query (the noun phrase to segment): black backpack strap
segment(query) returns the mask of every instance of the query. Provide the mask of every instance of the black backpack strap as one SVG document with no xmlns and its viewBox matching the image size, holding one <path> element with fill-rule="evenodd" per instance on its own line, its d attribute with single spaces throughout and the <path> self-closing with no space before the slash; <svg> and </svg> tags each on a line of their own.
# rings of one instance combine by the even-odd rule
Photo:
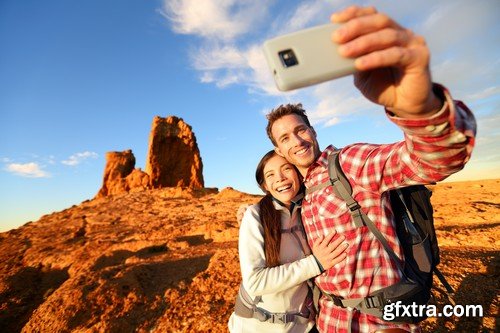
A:
<svg viewBox="0 0 500 333">
<path fill-rule="evenodd" d="M 445 291 L 441 293 L 445 294 L 448 299 L 452 305 L 456 305 L 455 300 L 454 298 L 455 294 L 454 290 L 448 282 L 440 270 L 436 267 L 435 268 L 434 266 L 433 271 L 438 278 L 439 280 L 445 288 Z M 437 289 L 438 291 L 442 291 L 438 288 L 434 286 L 433 288 Z"/>
</svg>

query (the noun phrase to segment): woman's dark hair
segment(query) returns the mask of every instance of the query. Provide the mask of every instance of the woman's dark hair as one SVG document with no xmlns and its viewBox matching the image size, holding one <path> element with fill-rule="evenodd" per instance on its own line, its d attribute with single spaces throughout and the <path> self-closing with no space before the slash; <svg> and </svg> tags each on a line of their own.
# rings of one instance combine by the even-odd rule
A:
<svg viewBox="0 0 500 333">
<path fill-rule="evenodd" d="M 257 167 L 255 175 L 258 186 L 267 194 L 259 201 L 260 215 L 260 220 L 264 230 L 264 247 L 267 267 L 272 267 L 280 265 L 279 257 L 280 259 L 281 231 L 281 215 L 279 211 L 275 209 L 271 195 L 264 187 L 264 169 L 266 164 L 272 157 L 277 155 L 275 151 L 271 150 L 263 156 Z"/>
</svg>

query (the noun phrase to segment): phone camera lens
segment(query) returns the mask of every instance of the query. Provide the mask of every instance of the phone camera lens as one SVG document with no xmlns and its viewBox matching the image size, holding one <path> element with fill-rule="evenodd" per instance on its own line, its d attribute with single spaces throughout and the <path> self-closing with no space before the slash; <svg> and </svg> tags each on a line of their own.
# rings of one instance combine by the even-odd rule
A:
<svg viewBox="0 0 500 333">
<path fill-rule="evenodd" d="M 289 67 L 294 66 L 298 64 L 298 61 L 293 51 L 294 50 L 288 49 L 278 53 L 281 60 L 284 66 L 285 67 Z"/>
</svg>

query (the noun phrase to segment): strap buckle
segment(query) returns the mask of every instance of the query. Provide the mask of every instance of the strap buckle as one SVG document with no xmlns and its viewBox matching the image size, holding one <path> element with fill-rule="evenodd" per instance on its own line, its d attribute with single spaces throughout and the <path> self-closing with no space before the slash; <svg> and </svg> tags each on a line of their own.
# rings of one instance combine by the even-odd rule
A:
<svg viewBox="0 0 500 333">
<path fill-rule="evenodd" d="M 328 299 L 334 303 L 334 305 L 335 305 L 342 308 L 346 308 L 343 303 L 343 301 L 342 303 L 343 297 L 334 295 L 333 294 L 323 293 Z"/>
<path fill-rule="evenodd" d="M 272 323 L 280 323 L 285 324 L 289 322 L 288 318 L 286 313 L 271 313 L 270 320 L 268 320 Z"/>
<path fill-rule="evenodd" d="M 264 322 L 276 323 L 285 324 L 289 322 L 293 321 L 293 316 L 288 317 L 287 313 L 273 313 L 264 309 L 260 308 L 257 308 L 256 311 L 258 315 L 256 317 L 259 321 Z"/>
<path fill-rule="evenodd" d="M 346 203 L 351 212 L 355 211 L 360 209 L 361 207 L 358 202 L 354 201 L 354 203 L 350 205 Z"/>
<path fill-rule="evenodd" d="M 373 296 L 369 296 L 365 297 L 364 301 L 366 308 L 370 309 L 373 308 L 380 308 L 382 307 L 384 303 L 382 298 L 381 295 L 377 295 Z"/>
</svg>

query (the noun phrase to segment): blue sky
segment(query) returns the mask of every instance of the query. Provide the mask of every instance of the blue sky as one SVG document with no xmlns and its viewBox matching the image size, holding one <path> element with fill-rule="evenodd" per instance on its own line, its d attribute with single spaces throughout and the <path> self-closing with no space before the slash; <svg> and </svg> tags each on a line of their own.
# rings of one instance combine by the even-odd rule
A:
<svg viewBox="0 0 500 333">
<path fill-rule="evenodd" d="M 265 112 L 284 102 L 303 102 L 314 125 L 322 148 L 331 143 L 339 147 L 354 142 L 384 143 L 399 140 L 403 135 L 395 126 L 386 120 L 381 108 L 366 101 L 353 86 L 349 77 L 289 93 L 277 92 L 260 49 L 264 40 L 277 35 L 328 22 L 331 12 L 352 3 L 373 5 L 426 38 L 432 53 L 432 69 L 434 80 L 449 87 L 454 97 L 465 101 L 473 110 L 478 120 L 478 141 L 470 163 L 450 180 L 500 178 L 499 130 L 500 126 L 500 3 L 496 0 L 369 1 L 169 0 L 95 0 L 77 1 L 55 0 L 0 0 L 0 231 L 5 231 L 55 211 L 59 211 L 93 197 L 101 186 L 106 152 L 132 149 L 136 159 L 136 167 L 144 168 L 151 125 L 154 116 L 178 115 L 193 127 L 201 153 L 206 187 L 231 187 L 248 193 L 261 193 L 254 182 L 253 173 L 258 160 L 271 146 L 265 134 Z"/>
</svg>

